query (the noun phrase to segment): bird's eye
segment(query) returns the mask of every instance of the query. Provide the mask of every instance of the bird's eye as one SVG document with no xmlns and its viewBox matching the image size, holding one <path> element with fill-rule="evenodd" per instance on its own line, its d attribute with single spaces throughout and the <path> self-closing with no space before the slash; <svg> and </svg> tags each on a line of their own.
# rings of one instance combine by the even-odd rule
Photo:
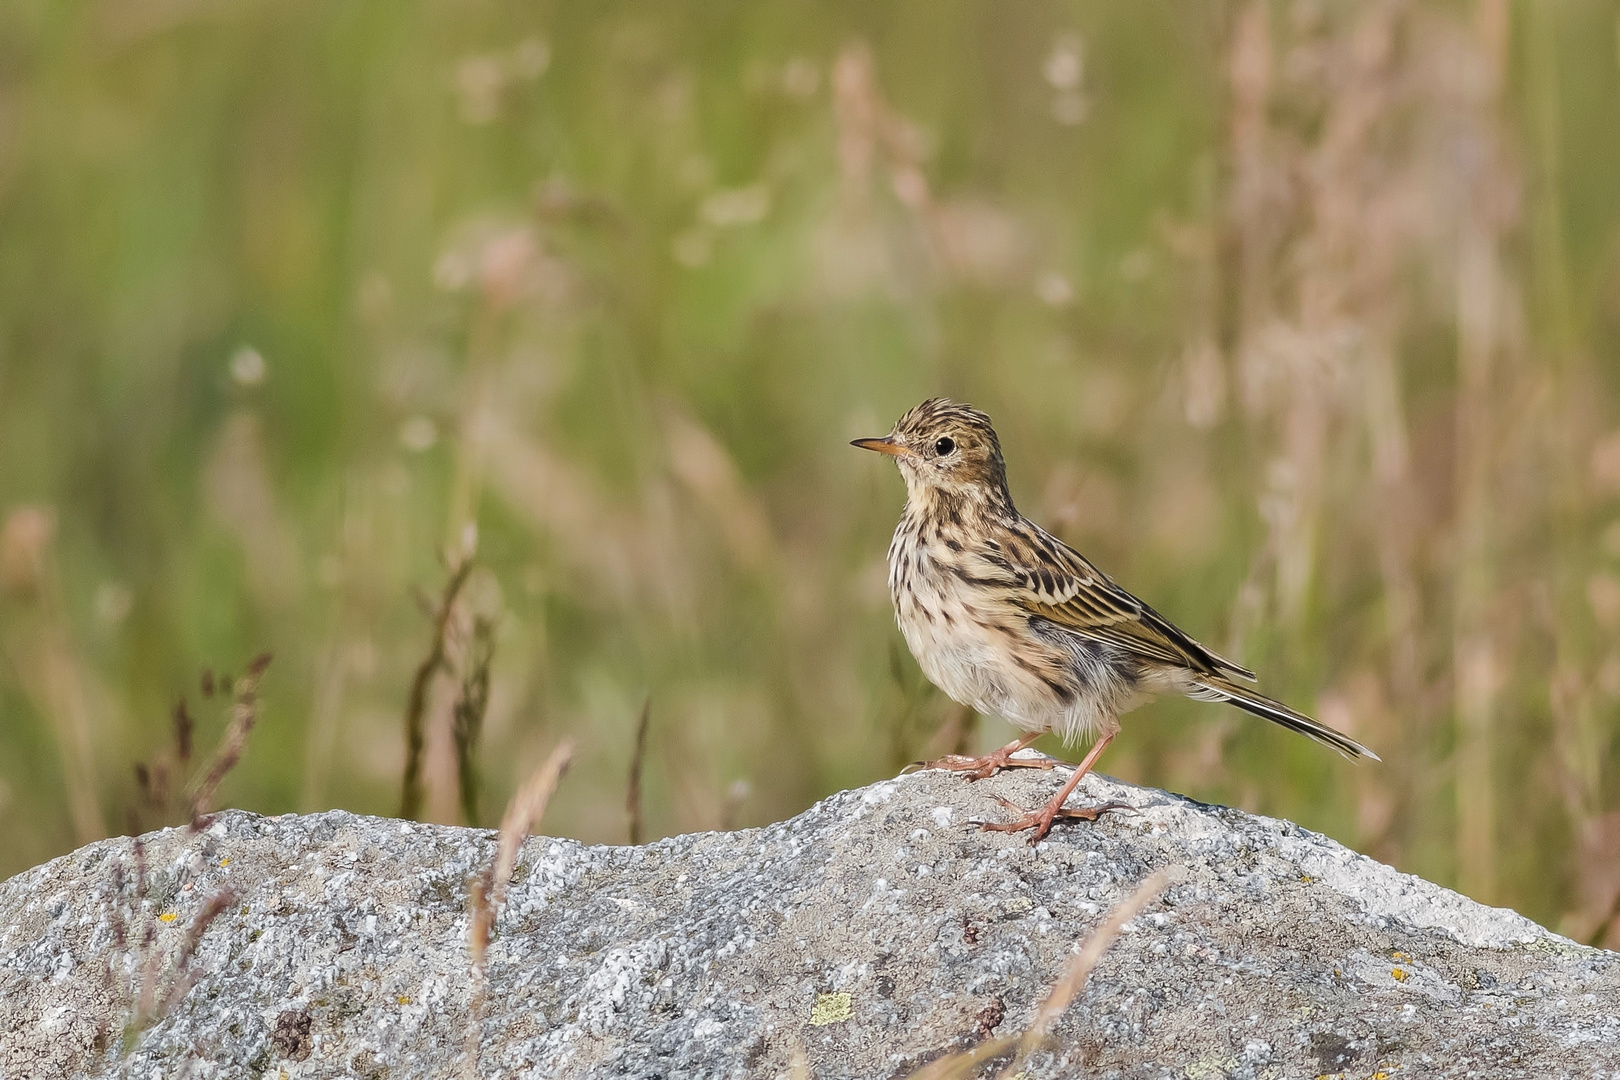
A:
<svg viewBox="0 0 1620 1080">
<path fill-rule="evenodd" d="M 936 442 L 934 449 L 937 456 L 944 456 L 948 455 L 954 451 L 956 447 L 954 440 L 948 437 L 943 437 Z"/>
</svg>

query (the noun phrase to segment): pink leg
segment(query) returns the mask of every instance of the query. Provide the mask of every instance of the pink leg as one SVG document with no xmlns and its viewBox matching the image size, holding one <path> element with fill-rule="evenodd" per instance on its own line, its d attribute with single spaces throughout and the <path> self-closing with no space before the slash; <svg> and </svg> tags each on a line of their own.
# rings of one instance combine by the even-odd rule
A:
<svg viewBox="0 0 1620 1080">
<path fill-rule="evenodd" d="M 990 777 L 1001 769 L 1020 767 L 1046 769 L 1052 769 L 1055 762 L 1048 758 L 1033 760 L 1013 759 L 1012 755 L 1030 745 L 1045 732 L 1027 734 L 989 754 L 978 757 L 971 757 L 960 755 L 947 755 L 937 760 L 918 764 L 923 769 L 938 769 L 966 773 L 970 782 Z"/>
<path fill-rule="evenodd" d="M 1002 804 L 1020 812 L 1020 816 L 1010 823 L 981 823 L 981 831 L 1016 832 L 1031 828 L 1035 831 L 1029 842 L 1033 845 L 1045 837 L 1058 817 L 1068 820 L 1095 820 L 1108 809 L 1125 808 L 1123 804 L 1113 803 L 1098 807 L 1067 810 L 1063 804 L 1096 762 L 1118 732 L 1108 732 L 1101 736 L 1058 793 L 1038 811 L 1025 811 L 1005 799 L 997 798 Z"/>
</svg>

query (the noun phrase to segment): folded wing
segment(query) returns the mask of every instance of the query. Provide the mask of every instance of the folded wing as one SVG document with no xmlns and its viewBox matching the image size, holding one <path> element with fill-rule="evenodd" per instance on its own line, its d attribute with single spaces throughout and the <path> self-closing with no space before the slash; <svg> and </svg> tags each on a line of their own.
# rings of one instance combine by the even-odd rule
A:
<svg viewBox="0 0 1620 1080">
<path fill-rule="evenodd" d="M 1028 531 L 979 554 L 983 561 L 1019 586 L 1015 602 L 1032 614 L 1079 635 L 1149 661 L 1190 669 L 1193 673 L 1255 679 L 1253 672 L 1223 657 L 1196 641 L 1138 598 L 1116 584 L 1088 560 L 1060 540 L 1030 524 Z"/>
</svg>

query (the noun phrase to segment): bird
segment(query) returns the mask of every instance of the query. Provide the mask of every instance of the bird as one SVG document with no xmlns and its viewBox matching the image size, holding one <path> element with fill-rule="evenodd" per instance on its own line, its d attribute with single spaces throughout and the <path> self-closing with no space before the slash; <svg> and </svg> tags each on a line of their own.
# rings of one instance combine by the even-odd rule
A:
<svg viewBox="0 0 1620 1080">
<path fill-rule="evenodd" d="M 1162 694 L 1179 693 L 1195 699 L 1227 703 L 1327 745 L 1351 759 L 1379 757 L 1355 739 L 1245 685 L 1256 681 L 1255 673 L 1209 649 L 1111 579 L 1087 558 L 1019 513 L 1011 498 L 1001 446 L 988 414 L 939 396 L 906 411 L 887 436 L 854 440 L 851 445 L 894 457 L 905 483 L 907 501 L 887 552 L 889 585 L 898 627 L 926 677 L 960 705 L 1006 719 L 1021 736 L 985 756 L 948 755 L 923 766 L 959 772 L 976 781 L 1012 767 L 1053 768 L 1054 760 L 1013 756 L 1050 731 L 1066 744 L 1093 738 L 1089 751 L 1060 790 L 1037 811 L 997 798 L 1017 815 L 1012 822 L 980 823 L 980 828 L 1013 833 L 1032 829 L 1031 845 L 1044 838 L 1057 820 L 1091 820 L 1120 804 L 1065 809 L 1066 800 L 1120 731 L 1119 716 Z"/>
</svg>

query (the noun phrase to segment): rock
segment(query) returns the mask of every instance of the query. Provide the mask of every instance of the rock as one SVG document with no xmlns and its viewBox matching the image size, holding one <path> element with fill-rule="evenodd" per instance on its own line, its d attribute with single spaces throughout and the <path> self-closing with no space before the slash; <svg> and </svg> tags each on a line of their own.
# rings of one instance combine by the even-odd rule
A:
<svg viewBox="0 0 1620 1080">
<path fill-rule="evenodd" d="M 941 773 L 917 774 L 834 795 L 791 820 L 760 829 L 679 836 L 634 849 L 535 837 L 526 844 L 490 953 L 477 1070 L 481 1076 L 777 1077 L 901 1077 L 945 1052 L 1024 1028 L 1075 946 L 1153 869 L 1174 866 L 1175 883 L 1127 926 L 1027 1069 L 1029 1076 L 1224 1077 L 1585 1075 L 1620 1068 L 1620 955 L 1576 945 L 1507 910 L 1487 908 L 1290 824 L 1092 776 L 1075 800 L 1129 804 L 1095 823 L 1061 826 L 1045 844 L 972 829 L 971 819 L 1002 814 L 992 793 L 1033 806 L 1063 774 L 1027 770 L 975 785 Z M 0 1076 L 444 1077 L 462 1074 L 473 1028 L 465 903 L 469 877 L 492 859 L 494 833 L 332 813 L 274 818 L 227 811 L 200 833 L 175 828 L 145 837 L 143 894 L 137 898 L 135 843 L 126 837 L 99 842 L 0 884 Z M 195 920 L 227 888 L 232 899 L 198 938 Z M 127 1034 L 144 980 L 152 1022 Z M 174 970 L 190 940 L 195 984 Z"/>
</svg>

